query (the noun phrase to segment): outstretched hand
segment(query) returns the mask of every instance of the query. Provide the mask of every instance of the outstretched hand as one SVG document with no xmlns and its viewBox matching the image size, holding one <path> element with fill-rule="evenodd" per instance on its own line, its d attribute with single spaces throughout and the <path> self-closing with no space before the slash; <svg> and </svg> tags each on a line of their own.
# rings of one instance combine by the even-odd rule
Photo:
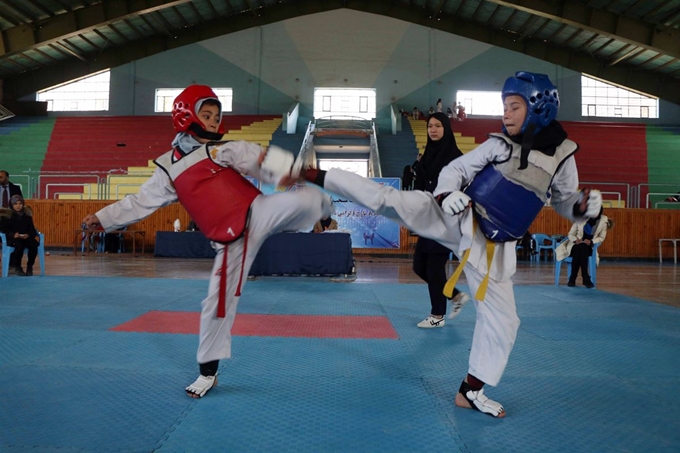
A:
<svg viewBox="0 0 680 453">
<path fill-rule="evenodd" d="M 97 229 L 102 227 L 98 218 L 95 214 L 89 214 L 83 219 L 82 223 L 86 225 L 88 229 Z"/>
<path fill-rule="evenodd" d="M 441 206 L 444 212 L 450 215 L 456 215 L 462 213 L 465 209 L 471 205 L 471 198 L 466 194 L 461 191 L 454 191 L 444 199 Z"/>
<path fill-rule="evenodd" d="M 581 213 L 583 213 L 584 217 L 591 218 L 596 218 L 600 213 L 602 206 L 602 196 L 600 190 L 585 188 L 582 192 L 582 198 L 579 204 L 579 208 Z"/>
</svg>

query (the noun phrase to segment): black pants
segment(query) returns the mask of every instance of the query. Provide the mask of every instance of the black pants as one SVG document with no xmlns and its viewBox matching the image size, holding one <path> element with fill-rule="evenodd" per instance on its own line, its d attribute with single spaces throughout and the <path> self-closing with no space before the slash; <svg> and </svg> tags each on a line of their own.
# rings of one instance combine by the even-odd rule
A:
<svg viewBox="0 0 680 453">
<path fill-rule="evenodd" d="M 574 284 L 578 275 L 579 267 L 581 270 L 582 278 L 584 284 L 592 283 L 588 270 L 588 262 L 589 258 L 592 254 L 592 247 L 583 242 L 573 245 L 570 255 L 572 258 L 572 270 L 568 281 Z"/>
<path fill-rule="evenodd" d="M 21 262 L 25 249 L 28 249 L 28 256 L 27 267 L 32 268 L 35 262 L 37 256 L 39 243 L 34 238 L 22 239 L 14 238 L 10 244 L 11 246 L 15 248 L 14 252 L 10 255 L 10 267 L 21 267 Z"/>
<path fill-rule="evenodd" d="M 447 305 L 447 297 L 442 293 L 447 280 L 446 267 L 450 251 L 434 241 L 423 238 L 419 238 L 414 255 L 413 266 L 414 272 L 423 280 L 428 284 L 431 306 L 431 314 L 441 316 L 446 315 Z M 460 291 L 454 287 L 453 296 L 455 297 Z"/>
</svg>

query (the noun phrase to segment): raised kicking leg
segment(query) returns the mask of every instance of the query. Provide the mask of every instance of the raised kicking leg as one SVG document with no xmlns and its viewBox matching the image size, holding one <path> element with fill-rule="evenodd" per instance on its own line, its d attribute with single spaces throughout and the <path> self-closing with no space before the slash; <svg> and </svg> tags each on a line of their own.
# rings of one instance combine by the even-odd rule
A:
<svg viewBox="0 0 680 453">
<path fill-rule="evenodd" d="M 327 190 L 348 199 L 401 224 L 408 228 L 418 235 L 435 240 L 451 250 L 457 251 L 461 237 L 460 222 L 461 216 L 452 216 L 444 213 L 431 193 L 420 191 L 401 191 L 347 171 L 332 169 L 327 171 L 317 170 L 306 170 L 305 179 L 323 187 Z"/>
</svg>

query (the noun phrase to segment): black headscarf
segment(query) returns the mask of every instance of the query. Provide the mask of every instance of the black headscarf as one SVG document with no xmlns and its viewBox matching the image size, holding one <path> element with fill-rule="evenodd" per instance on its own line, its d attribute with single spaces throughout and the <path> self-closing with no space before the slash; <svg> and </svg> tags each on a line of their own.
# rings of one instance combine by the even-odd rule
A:
<svg viewBox="0 0 680 453">
<path fill-rule="evenodd" d="M 442 123 L 444 130 L 442 138 L 436 141 L 431 140 L 428 133 L 426 149 L 417 167 L 415 189 L 433 192 L 437 184 L 439 174 L 443 168 L 456 158 L 463 155 L 457 145 L 451 126 L 451 120 L 445 113 L 437 112 L 429 116 L 427 124 L 434 118 Z"/>
</svg>

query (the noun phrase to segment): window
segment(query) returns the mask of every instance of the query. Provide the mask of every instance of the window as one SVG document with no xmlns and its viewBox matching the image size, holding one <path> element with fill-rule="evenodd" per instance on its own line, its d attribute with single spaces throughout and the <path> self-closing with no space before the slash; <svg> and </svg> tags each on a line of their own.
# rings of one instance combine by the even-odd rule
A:
<svg viewBox="0 0 680 453">
<path fill-rule="evenodd" d="M 316 88 L 314 94 L 314 116 L 316 119 L 331 116 L 340 120 L 343 117 L 359 117 L 368 120 L 372 120 L 376 115 L 376 93 L 375 89 L 365 89 L 357 88 L 353 89 L 341 88 Z"/>
<path fill-rule="evenodd" d="M 107 111 L 109 107 L 110 70 L 106 71 L 70 82 L 38 92 L 37 96 L 37 100 L 43 102 L 47 102 L 47 111 Z"/>
<path fill-rule="evenodd" d="M 183 88 L 157 88 L 155 95 L 155 112 L 171 112 L 173 107 L 173 103 L 175 99 L 183 90 Z M 231 112 L 232 110 L 233 90 L 230 88 L 213 88 L 213 90 L 222 104 L 222 113 Z"/>
<path fill-rule="evenodd" d="M 581 78 L 582 92 L 582 116 L 625 118 L 658 118 L 658 98 L 652 97 L 611 84 L 583 74 Z"/>
<path fill-rule="evenodd" d="M 469 91 L 461 90 L 456 92 L 456 104 L 461 103 L 465 108 L 466 115 L 503 116 L 503 105 L 500 91 Z M 452 107 L 453 111 L 455 115 L 455 108 Z"/>
<path fill-rule="evenodd" d="M 368 177 L 368 161 L 365 159 L 351 160 L 353 159 L 318 159 L 319 170 L 327 170 L 334 168 L 345 170 L 359 175 L 364 177 Z"/>
</svg>

